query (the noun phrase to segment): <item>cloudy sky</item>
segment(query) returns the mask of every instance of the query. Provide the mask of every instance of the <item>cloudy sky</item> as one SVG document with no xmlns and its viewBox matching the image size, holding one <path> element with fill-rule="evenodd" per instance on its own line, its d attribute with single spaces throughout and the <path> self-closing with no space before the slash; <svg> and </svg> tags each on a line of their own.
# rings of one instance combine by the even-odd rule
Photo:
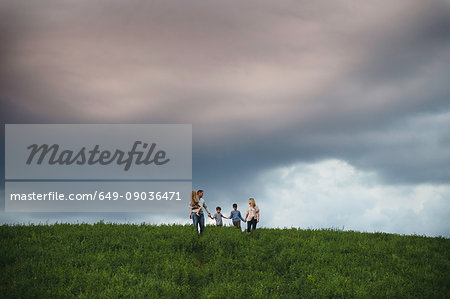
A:
<svg viewBox="0 0 450 299">
<path fill-rule="evenodd" d="M 405 234 L 450 235 L 450 62 L 450 1 L 397 0 L 386 2 L 362 1 L 152 1 L 137 0 L 117 1 L 42 1 L 4 0 L 0 3 L 0 94 L 2 123 L 193 123 L 193 187 L 206 189 L 206 199 L 211 207 L 221 205 L 227 212 L 235 201 L 245 210 L 247 197 L 254 196 L 261 209 L 261 225 L 269 227 L 340 228 L 364 231 L 381 231 Z M 93 221 L 99 218 L 115 221 L 185 222 L 190 219 L 129 214 L 101 215 L 66 214 L 9 214 L 1 212 L 0 222 Z"/>
</svg>

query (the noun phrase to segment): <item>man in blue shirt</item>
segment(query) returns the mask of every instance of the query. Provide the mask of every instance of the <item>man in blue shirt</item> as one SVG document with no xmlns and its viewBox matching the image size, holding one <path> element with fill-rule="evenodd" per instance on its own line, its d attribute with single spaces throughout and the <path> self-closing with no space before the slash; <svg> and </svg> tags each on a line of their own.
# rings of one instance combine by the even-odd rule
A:
<svg viewBox="0 0 450 299">
<path fill-rule="evenodd" d="M 233 205 L 233 209 L 230 214 L 230 217 L 232 221 L 234 226 L 240 229 L 241 227 L 241 220 L 245 222 L 241 215 L 240 211 L 238 210 L 237 209 L 237 205 L 235 202 Z"/>
</svg>

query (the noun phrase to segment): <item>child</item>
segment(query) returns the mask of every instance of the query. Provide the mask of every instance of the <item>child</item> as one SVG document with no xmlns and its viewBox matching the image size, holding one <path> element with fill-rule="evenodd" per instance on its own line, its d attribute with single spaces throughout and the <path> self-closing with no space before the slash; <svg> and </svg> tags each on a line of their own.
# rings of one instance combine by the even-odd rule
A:
<svg viewBox="0 0 450 299">
<path fill-rule="evenodd" d="M 197 196 L 197 192 L 196 191 L 192 191 L 191 194 L 191 199 L 190 208 L 191 208 L 189 217 L 192 218 L 192 213 L 195 212 L 198 217 L 201 209 L 201 208 L 199 204 L 199 200 Z"/>
<path fill-rule="evenodd" d="M 244 221 L 244 220 L 241 215 L 240 211 L 237 210 L 237 205 L 235 202 L 233 205 L 233 210 L 232 210 L 228 219 L 232 219 L 233 225 L 238 228 L 240 229 L 241 227 L 241 220 Z"/>
<path fill-rule="evenodd" d="M 209 217 L 212 219 L 215 219 L 216 223 L 216 226 L 223 226 L 222 218 L 230 219 L 230 218 L 225 216 L 221 214 L 221 207 L 216 207 L 216 215 L 215 213 L 213 217 Z"/>
</svg>

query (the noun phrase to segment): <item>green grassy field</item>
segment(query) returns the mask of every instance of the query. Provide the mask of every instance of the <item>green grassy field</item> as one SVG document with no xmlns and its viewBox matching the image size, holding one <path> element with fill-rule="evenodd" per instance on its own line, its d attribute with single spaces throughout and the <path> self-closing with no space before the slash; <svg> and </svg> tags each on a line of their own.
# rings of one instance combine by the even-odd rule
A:
<svg viewBox="0 0 450 299">
<path fill-rule="evenodd" d="M 271 297 L 395 297 L 434 298 L 449 297 L 450 283 L 450 239 L 395 235 L 379 233 L 363 233 L 328 230 L 259 229 L 249 236 L 232 227 L 208 227 L 202 236 L 198 236 L 192 226 L 163 226 L 107 224 L 100 223 L 93 225 L 83 224 L 73 225 L 67 224 L 28 226 L 0 226 L 1 249 L 0 258 L 0 298 L 57 297 L 154 297 L 252 298 Z"/>
</svg>

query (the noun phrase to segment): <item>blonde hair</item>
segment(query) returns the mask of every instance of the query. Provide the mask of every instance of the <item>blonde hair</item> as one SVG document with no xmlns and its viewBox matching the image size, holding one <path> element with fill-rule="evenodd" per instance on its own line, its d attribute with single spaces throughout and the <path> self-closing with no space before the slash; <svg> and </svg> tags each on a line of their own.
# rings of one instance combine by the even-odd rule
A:
<svg viewBox="0 0 450 299">
<path fill-rule="evenodd" d="M 194 189 L 191 193 L 191 204 L 193 205 L 197 203 L 198 203 L 199 200 L 198 199 L 197 193 Z"/>
<path fill-rule="evenodd" d="M 251 203 L 252 207 L 255 207 L 256 205 L 254 198 L 249 198 L 249 200 Z"/>
</svg>

